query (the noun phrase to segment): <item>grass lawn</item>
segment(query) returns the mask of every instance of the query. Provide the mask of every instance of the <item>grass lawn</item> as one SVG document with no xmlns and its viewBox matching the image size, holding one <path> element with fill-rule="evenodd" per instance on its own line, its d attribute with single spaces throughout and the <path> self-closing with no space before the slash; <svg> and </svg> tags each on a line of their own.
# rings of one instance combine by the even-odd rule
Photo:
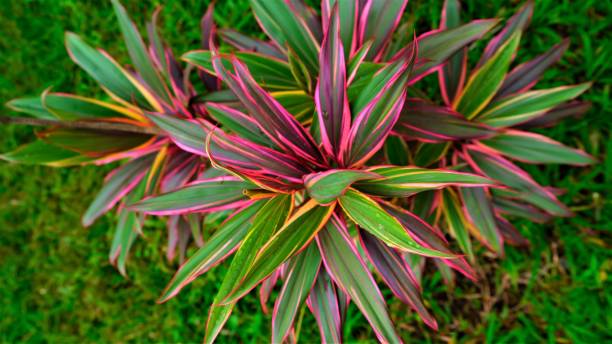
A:
<svg viewBox="0 0 612 344">
<path fill-rule="evenodd" d="M 568 36 L 572 46 L 555 69 L 546 73 L 539 88 L 594 80 L 594 85 L 583 97 L 594 104 L 584 118 L 568 120 L 558 126 L 541 132 L 569 145 L 580 147 L 599 158 L 600 163 L 584 169 L 561 166 L 530 166 L 526 167 L 541 184 L 561 187 L 567 191 L 561 199 L 573 209 L 577 216 L 542 225 L 519 221 L 518 229 L 533 242 L 529 249 L 508 249 L 504 260 L 494 259 L 483 254 L 478 269 L 485 276 L 477 285 L 460 278 L 450 292 L 436 273 L 429 274 L 424 286 L 425 297 L 441 327 L 437 333 L 428 329 L 403 305 L 386 293 L 394 320 L 406 342 L 569 342 L 600 343 L 612 340 L 612 233 L 612 107 L 610 93 L 612 77 L 612 2 L 604 0 L 537 0 L 534 18 L 521 44 L 518 62 L 536 56 Z M 222 279 L 226 266 L 221 266 L 197 280 L 172 300 L 160 306 L 154 302 L 179 264 L 165 261 L 165 225 L 150 219 L 145 229 L 146 237 L 136 243 L 128 263 L 128 279 L 124 278 L 107 262 L 114 217 L 108 214 L 87 230 L 80 225 L 80 217 L 100 186 L 104 174 L 111 168 L 90 166 L 59 169 L 47 167 L 14 165 L 0 161 L 0 342 L 201 342 L 208 308 Z M 46 88 L 94 96 L 100 92 L 93 81 L 70 60 L 63 46 L 63 31 L 75 31 L 95 46 L 103 47 L 123 63 L 128 59 L 109 1 L 70 0 L 0 0 L 0 103 L 24 95 L 37 95 Z M 204 13 L 208 1 L 184 0 L 123 1 L 131 16 L 142 25 L 158 4 L 164 4 L 162 32 L 178 54 L 198 47 L 200 15 Z M 260 311 L 259 300 L 252 294 L 239 303 L 218 342 L 268 342 L 271 316 Z M 245 0 L 218 1 L 215 19 L 219 25 L 257 34 L 259 30 Z M 420 32 L 437 25 L 442 1 L 412 0 L 404 17 L 415 22 Z M 512 0 L 464 1 L 467 17 L 508 17 L 521 2 Z M 3 125 L 0 129 L 0 152 L 6 152 L 33 139 L 33 128 Z M 366 342 L 375 337 L 358 310 L 351 305 L 345 331 L 346 340 Z M 300 340 L 307 343 L 320 341 L 313 317 L 305 315 Z M 417 85 L 431 91 L 436 76 Z M 482 44 L 472 51 L 471 58 L 477 57 Z"/>
</svg>

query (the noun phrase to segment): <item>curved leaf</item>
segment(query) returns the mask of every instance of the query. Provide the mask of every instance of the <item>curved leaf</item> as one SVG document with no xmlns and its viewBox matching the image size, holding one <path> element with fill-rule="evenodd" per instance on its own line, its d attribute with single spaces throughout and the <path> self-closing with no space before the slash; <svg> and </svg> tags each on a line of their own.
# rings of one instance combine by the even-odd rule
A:
<svg viewBox="0 0 612 344">
<path fill-rule="evenodd" d="M 589 155 L 579 150 L 567 147 L 560 143 L 542 135 L 515 130 L 507 130 L 507 131 L 488 139 L 480 141 L 483 145 L 496 151 L 510 158 L 524 162 L 540 164 L 550 164 L 557 163 L 562 164 L 585 165 L 594 163 L 595 159 Z"/>
<path fill-rule="evenodd" d="M 555 88 L 543 90 L 537 90 L 526 92 L 516 95 L 507 97 L 491 103 L 477 119 L 480 122 L 496 127 L 509 127 L 538 117 L 562 103 L 575 98 L 590 88 L 591 83 L 585 83 L 573 86 L 563 86 Z"/>
<path fill-rule="evenodd" d="M 147 198 L 129 206 L 131 210 L 157 215 L 174 215 L 192 212 L 215 211 L 239 207 L 249 201 L 244 194 L 244 190 L 252 189 L 254 185 L 232 177 L 220 177 L 215 179 L 196 181 L 174 191 L 156 196 Z"/>
<path fill-rule="evenodd" d="M 355 184 L 355 188 L 359 190 L 376 196 L 395 197 L 406 197 L 422 191 L 444 188 L 450 186 L 475 187 L 495 184 L 489 179 L 473 174 L 441 169 L 427 169 L 415 167 L 405 167 L 383 166 L 368 169 L 368 171 L 380 175 L 381 178 L 361 181 Z"/>
<path fill-rule="evenodd" d="M 307 248 L 289 261 L 285 275 L 285 282 L 275 303 L 274 312 L 272 320 L 272 343 L 279 343 L 284 341 L 292 326 L 296 315 L 311 291 L 321 264 L 321 259 L 318 247 L 312 242 Z"/>
<path fill-rule="evenodd" d="M 462 93 L 453 101 L 452 107 L 467 118 L 471 119 L 478 115 L 489 103 L 494 96 L 501 85 L 506 75 L 512 59 L 516 52 L 520 39 L 520 31 L 512 36 L 509 40 L 500 47 L 499 51 L 494 54 L 489 60 L 478 69 L 472 72 Z"/>
<path fill-rule="evenodd" d="M 363 231 L 360 231 L 360 239 L 370 262 L 374 265 L 384 281 L 389 287 L 396 297 L 406 304 L 410 305 L 419 315 L 427 325 L 436 330 L 438 327 L 436 321 L 427 310 L 421 298 L 419 286 L 399 254 L 373 236 Z"/>
<path fill-rule="evenodd" d="M 204 273 L 222 261 L 234 251 L 245 236 L 255 214 L 263 205 L 264 201 L 257 201 L 241 210 L 237 211 L 220 225 L 220 226 L 201 248 L 197 251 L 178 269 L 158 300 L 160 303 L 168 300 L 178 294 L 180 290 L 196 278 Z"/>
<path fill-rule="evenodd" d="M 116 169 L 108 175 L 104 185 L 85 212 L 82 218 L 82 224 L 86 227 L 90 225 L 100 216 L 110 209 L 124 196 L 137 185 L 138 182 L 143 178 L 146 173 L 146 168 L 153 160 L 153 155 L 143 157 L 133 160 Z"/>
<path fill-rule="evenodd" d="M 346 89 L 347 89 L 346 71 L 344 51 L 340 36 L 340 21 L 338 11 L 334 10 L 331 14 L 319 58 L 320 67 L 319 72 L 319 77 L 315 93 L 318 119 L 323 147 L 327 153 L 341 160 L 342 156 L 341 148 L 347 145 L 342 141 L 347 139 L 349 134 L 351 117 Z"/>
<path fill-rule="evenodd" d="M 347 170 L 335 169 L 329 171 L 310 174 L 304 177 L 304 185 L 310 196 L 320 204 L 325 205 L 334 201 L 345 192 L 350 185 L 357 181 L 371 179 L 380 177 L 377 174 L 365 171 L 355 170 Z"/>
<path fill-rule="evenodd" d="M 388 214 L 379 204 L 367 196 L 353 189 L 348 189 L 346 193 L 338 199 L 341 206 L 344 211 L 352 221 L 384 242 L 388 245 L 404 251 L 431 257 L 456 258 L 456 256 L 452 254 L 442 252 L 424 247 L 415 241 L 397 219 Z"/>
<path fill-rule="evenodd" d="M 335 203 L 327 207 L 319 206 L 314 200 L 310 200 L 302 206 L 289 218 L 285 224 L 261 249 L 256 258 L 238 287 L 233 290 L 223 302 L 224 304 L 234 302 L 256 286 L 260 281 L 271 273 L 283 263 L 305 247 L 312 240 L 322 227 L 326 224 L 334 209 Z"/>
<path fill-rule="evenodd" d="M 364 315 L 372 327 L 379 341 L 386 343 L 397 343 L 402 342 L 395 330 L 386 308 L 385 302 L 379 289 L 365 264 L 361 258 L 344 225 L 337 217 L 333 217 L 325 229 L 321 230 L 317 236 L 317 242 L 326 268 L 333 279 L 351 298 Z"/>
</svg>

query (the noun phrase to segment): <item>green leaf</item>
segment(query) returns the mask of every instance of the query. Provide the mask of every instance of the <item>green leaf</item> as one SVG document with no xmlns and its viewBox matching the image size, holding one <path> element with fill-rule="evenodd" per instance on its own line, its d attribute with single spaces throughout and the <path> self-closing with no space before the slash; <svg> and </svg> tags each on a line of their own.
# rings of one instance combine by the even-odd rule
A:
<svg viewBox="0 0 612 344">
<path fill-rule="evenodd" d="M 513 159 L 529 163 L 544 164 L 552 164 L 556 163 L 561 164 L 586 165 L 594 163 L 595 159 L 589 155 L 579 150 L 568 147 L 543 135 L 515 130 L 510 130 L 486 140 L 481 141 L 482 144 L 504 155 Z"/>
<path fill-rule="evenodd" d="M 195 211 L 214 211 L 235 208 L 247 201 L 244 190 L 252 189 L 254 185 L 244 181 L 231 177 L 221 177 L 213 179 L 197 181 L 171 192 L 144 199 L 129 206 L 133 210 L 158 215 L 175 215 L 187 213 Z"/>
<path fill-rule="evenodd" d="M 311 122 L 313 118 L 313 114 L 315 110 L 315 105 L 313 97 L 301 90 L 299 91 L 271 92 L 271 95 L 294 117 L 302 124 L 307 124 Z"/>
<path fill-rule="evenodd" d="M 112 208 L 118 201 L 137 185 L 138 182 L 143 178 L 146 173 L 146 168 L 153 160 L 153 155 L 149 155 L 131 161 L 123 165 L 112 172 L 103 186 L 83 215 L 82 222 L 85 227 L 90 225 L 101 215 Z"/>
<path fill-rule="evenodd" d="M 257 53 L 251 52 L 235 52 L 233 55 L 245 64 L 253 77 L 258 84 L 265 89 L 271 91 L 293 91 L 299 89 L 295 79 L 291 77 L 291 71 L 288 63 L 281 60 Z M 198 67 L 213 75 L 217 75 L 212 63 L 212 55 L 211 51 L 205 50 L 199 50 L 195 51 L 191 51 L 183 55 L 182 59 L 189 63 Z M 227 69 L 231 69 L 232 65 L 230 59 L 226 56 L 221 56 L 223 64 Z"/>
<path fill-rule="evenodd" d="M 577 97 L 587 90 L 591 85 L 591 83 L 584 83 L 573 86 L 563 86 L 551 89 L 530 91 L 507 97 L 493 102 L 477 118 L 478 121 L 495 127 L 507 127 L 522 123 L 541 116 L 558 105 Z"/>
<path fill-rule="evenodd" d="M 291 49 L 297 56 L 307 67 L 311 75 L 318 75 L 318 65 L 319 45 L 315 37 L 306 24 L 303 17 L 299 15 L 291 8 L 287 2 L 280 0 L 251 0 L 250 3 L 254 13 L 260 25 L 270 38 L 274 40 L 281 49 Z"/>
<path fill-rule="evenodd" d="M 167 115 L 148 113 L 147 116 L 150 119 L 170 136 L 174 143 L 184 150 L 199 155 L 206 155 L 205 144 L 208 132 L 208 128 L 196 122 Z"/>
<path fill-rule="evenodd" d="M 397 343 L 401 342 L 390 318 L 382 295 L 367 267 L 361 258 L 344 225 L 343 226 L 337 218 L 333 218 L 326 227 L 318 233 L 317 240 L 326 268 L 334 280 L 350 297 L 364 315 L 372 327 L 379 341 L 385 343 Z"/>
<path fill-rule="evenodd" d="M 342 343 L 342 324 L 344 316 L 342 311 L 345 304 L 345 300 L 341 300 L 341 295 L 347 295 L 340 291 L 340 295 L 325 268 L 321 268 L 308 297 L 308 305 L 317 322 L 321 336 L 321 343 Z"/>
<path fill-rule="evenodd" d="M 478 69 L 472 72 L 462 93 L 457 97 L 453 103 L 453 108 L 469 119 L 476 117 L 489 103 L 494 96 L 501 85 L 508 71 L 511 62 L 515 54 L 521 37 L 520 32 L 517 32 L 503 45 L 499 49 L 489 60 Z"/>
<path fill-rule="evenodd" d="M 418 59 L 421 63 L 416 66 L 412 75 L 412 79 L 420 77 L 429 72 L 433 71 L 433 68 L 444 62 L 455 53 L 472 42 L 480 38 L 497 24 L 499 20 L 478 20 L 450 29 L 428 34 L 418 38 Z"/>
<path fill-rule="evenodd" d="M 53 145 L 52 145 L 40 140 L 38 140 L 31 143 L 20 146 L 16 150 L 0 155 L 0 158 L 7 161 L 25 164 L 38 164 L 47 165 L 55 167 L 62 167 L 80 164 L 94 160 L 94 158 L 84 156 L 77 152 L 72 151 Z"/>
<path fill-rule="evenodd" d="M 366 193 L 378 196 L 395 197 L 406 197 L 419 192 L 428 190 L 439 189 L 451 186 L 473 187 L 494 184 L 491 180 L 477 175 L 449 170 L 428 169 L 413 167 L 406 167 L 385 166 L 381 167 L 375 167 L 367 170 L 381 176 L 381 178 L 361 181 L 355 184 L 355 188 Z"/>
<path fill-rule="evenodd" d="M 35 118 L 44 119 L 48 119 L 53 120 L 57 118 L 45 108 L 42 103 L 41 97 L 28 97 L 26 98 L 20 98 L 14 99 L 6 103 L 6 106 L 15 111 L 25 113 Z"/>
<path fill-rule="evenodd" d="M 124 7 L 120 4 L 118 0 L 111 0 L 128 52 L 137 72 L 144 81 L 156 95 L 164 99 L 167 104 L 172 104 L 167 88 L 161 76 L 156 69 L 143 40 L 134 23 L 130 20 Z"/>
<path fill-rule="evenodd" d="M 329 204 L 336 200 L 339 196 L 343 195 L 347 188 L 356 181 L 379 178 L 377 174 L 365 171 L 355 170 L 350 170 L 334 169 L 329 171 L 310 174 L 304 177 L 304 185 L 309 195 L 320 204 L 325 205 Z"/>
<path fill-rule="evenodd" d="M 308 296 L 317 276 L 321 262 L 321 258 L 317 245 L 311 242 L 308 247 L 289 261 L 287 267 L 285 274 L 285 282 L 276 301 L 273 314 L 272 325 L 272 343 L 283 342 L 288 334 L 293 324 L 295 318 L 299 310 Z"/>
<path fill-rule="evenodd" d="M 234 250 L 247 234 L 247 231 L 251 225 L 253 216 L 261 209 L 265 202 L 263 201 L 257 201 L 234 214 L 221 224 L 212 237 L 182 265 L 173 277 L 157 302 L 165 302 L 179 293 L 181 289 L 191 282 L 196 278 L 221 262 Z"/>
<path fill-rule="evenodd" d="M 469 223 L 465 217 L 461 208 L 461 204 L 455 192 L 451 189 L 447 189 L 442 192 L 443 198 L 443 202 L 442 209 L 446 223 L 448 229 L 456 240 L 461 250 L 473 260 L 474 256 L 471 243 L 468 232 L 469 227 Z"/>
<path fill-rule="evenodd" d="M 234 305 L 237 300 L 227 303 L 223 303 L 223 300 L 239 285 L 253 265 L 258 253 L 262 247 L 284 224 L 291 211 L 293 203 L 293 197 L 289 195 L 279 195 L 267 201 L 263 207 L 256 213 L 253 223 L 246 236 L 235 255 L 218 292 L 215 298 L 214 303 L 209 312 L 205 340 L 206 343 L 213 343 L 233 309 Z"/>
<path fill-rule="evenodd" d="M 139 214 L 128 211 L 121 205 L 118 218 L 109 255 L 109 260 L 119 271 L 124 276 L 126 276 L 126 262 L 131 248 L 141 229 L 143 217 Z M 142 178 L 136 187 L 128 193 L 125 199 L 124 204 L 135 201 L 143 197 L 146 189 L 147 182 L 146 178 Z"/>
<path fill-rule="evenodd" d="M 441 158 L 445 156 L 452 142 L 447 142 L 445 143 L 421 143 L 417 146 L 416 151 L 414 155 L 414 165 L 419 166 L 426 167 L 438 162 Z"/>
<path fill-rule="evenodd" d="M 56 129 L 52 129 L 38 133 L 39 138 L 47 143 L 80 153 L 87 156 L 97 158 L 107 156 L 111 154 L 130 150 L 138 147 L 146 143 L 151 139 L 150 135 L 120 132 L 116 131 L 89 130 L 87 129 L 70 129 L 61 127 Z"/>
<path fill-rule="evenodd" d="M 317 233 L 327 222 L 334 209 L 334 204 L 327 207 L 319 206 L 314 200 L 310 200 L 301 207 L 289 218 L 285 224 L 265 245 L 260 251 L 257 257 L 251 266 L 249 271 L 241 282 L 222 303 L 229 303 L 233 302 L 241 297 L 257 285 L 262 280 L 275 270 L 288 259 L 297 253 L 313 239 Z"/>
<path fill-rule="evenodd" d="M 113 96 L 117 97 L 127 103 L 131 104 L 135 103 L 139 106 L 150 110 L 161 111 L 162 107 L 153 95 L 141 84 L 124 70 L 120 65 L 104 52 L 96 50 L 88 45 L 79 37 L 72 33 L 66 33 L 66 45 L 69 53 L 74 62 L 82 68 Z"/>
<path fill-rule="evenodd" d="M 353 189 L 349 189 L 344 195 L 339 198 L 339 202 L 343 210 L 352 221 L 384 242 L 388 245 L 404 251 L 420 254 L 425 256 L 443 258 L 456 258 L 453 255 L 426 248 L 417 243 L 408 233 L 398 220 L 383 210 L 379 204 L 367 196 Z"/>
<path fill-rule="evenodd" d="M 53 93 L 45 93 L 42 97 L 42 102 L 45 108 L 56 117 L 60 119 L 69 121 L 73 120 L 103 118 L 125 118 L 127 117 L 139 120 L 144 119 L 142 115 L 130 109 L 110 103 L 105 102 L 94 99 L 69 94 Z"/>
<path fill-rule="evenodd" d="M 495 220 L 491 202 L 482 188 L 461 188 L 460 190 L 464 206 L 464 214 L 474 227 L 475 230 L 472 232 L 478 240 L 495 252 L 501 255 L 503 252 L 503 243 L 501 234 L 498 229 Z"/>
</svg>

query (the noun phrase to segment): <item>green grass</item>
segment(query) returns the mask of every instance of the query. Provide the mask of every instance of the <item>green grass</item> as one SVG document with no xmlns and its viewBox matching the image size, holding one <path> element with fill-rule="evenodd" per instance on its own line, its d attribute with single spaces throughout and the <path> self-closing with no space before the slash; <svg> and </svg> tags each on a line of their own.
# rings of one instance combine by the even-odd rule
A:
<svg viewBox="0 0 612 344">
<path fill-rule="evenodd" d="M 612 212 L 612 158 L 610 86 L 612 77 L 611 4 L 606 1 L 536 0 L 536 12 L 518 55 L 519 61 L 535 56 L 567 36 L 571 39 L 570 49 L 555 69 L 546 73 L 540 87 L 594 80 L 594 86 L 583 98 L 593 102 L 593 109 L 581 119 L 572 119 L 542 132 L 567 144 L 581 147 L 599 158 L 601 163 L 584 169 L 561 166 L 527 167 L 541 184 L 558 186 L 568 190 L 562 198 L 577 214 L 543 226 L 519 221 L 518 228 L 533 242 L 529 250 L 508 249 L 504 261 L 485 257 L 477 268 L 485 276 L 477 285 L 460 278 L 452 292 L 440 282 L 440 276 L 431 273 L 424 286 L 426 299 L 442 327 L 438 332 L 429 331 L 404 305 L 389 300 L 394 319 L 406 341 L 423 342 L 449 341 L 506 343 L 529 342 L 573 342 L 596 343 L 612 340 L 611 244 Z M 107 255 L 113 228 L 113 215 L 107 215 L 85 230 L 78 221 L 109 168 L 89 167 L 58 169 L 0 163 L 0 341 L 7 342 L 201 342 L 207 310 L 221 281 L 226 266 L 219 267 L 193 283 L 174 299 L 160 306 L 154 302 L 178 265 L 165 261 L 165 235 L 163 223 L 147 223 L 145 238 L 136 243 L 128 264 L 128 279 L 122 278 L 108 262 Z M 94 83 L 70 61 L 63 47 L 63 31 L 75 31 L 95 45 L 103 47 L 124 63 L 127 55 L 109 3 L 75 0 L 0 1 L 0 103 L 22 95 L 37 95 L 47 87 L 91 96 L 99 93 Z M 124 1 L 136 21 L 143 24 L 157 4 L 165 3 L 162 31 L 177 53 L 198 47 L 198 21 L 207 4 L 202 1 L 154 1 L 150 2 Z M 253 294 L 239 303 L 219 342 L 268 342 L 271 317 L 260 312 L 257 298 Z M 218 2 L 216 18 L 220 26 L 259 32 L 245 1 Z M 406 17 L 415 21 L 421 32 L 438 24 L 441 1 L 411 1 Z M 473 17 L 510 16 L 518 1 L 465 1 L 466 12 Z M 0 152 L 8 151 L 34 138 L 31 127 L 0 126 Z M 375 338 L 361 314 L 351 305 L 344 338 L 352 342 Z M 300 338 L 305 342 L 320 341 L 313 318 L 306 314 Z M 435 80 L 431 77 L 419 87 L 431 87 Z M 478 45 L 471 57 L 477 57 Z"/>
</svg>

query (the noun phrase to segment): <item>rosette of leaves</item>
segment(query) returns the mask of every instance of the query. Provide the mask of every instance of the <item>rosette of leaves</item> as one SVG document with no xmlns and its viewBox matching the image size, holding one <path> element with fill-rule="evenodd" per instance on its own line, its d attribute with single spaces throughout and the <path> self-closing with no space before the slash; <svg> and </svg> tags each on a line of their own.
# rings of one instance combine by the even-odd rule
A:
<svg viewBox="0 0 612 344">
<path fill-rule="evenodd" d="M 524 170 L 513 161 L 530 164 L 560 164 L 583 165 L 594 163 L 594 158 L 584 152 L 564 145 L 538 133 L 528 131 L 532 128 L 551 126 L 564 117 L 583 114 L 590 104 L 573 100 L 589 88 L 590 83 L 544 89 L 533 89 L 543 72 L 561 57 L 568 45 L 567 40 L 557 44 L 547 52 L 531 60 L 512 67 L 520 41 L 532 15 L 533 3 L 529 1 L 509 19 L 501 31 L 489 41 L 476 65 L 469 71 L 467 61 L 467 48 L 455 53 L 438 71 L 439 83 L 443 105 L 424 99 L 407 99 L 395 132 L 407 140 L 411 149 L 409 161 L 419 166 L 444 167 L 451 164 L 494 180 L 505 187 L 492 189 L 487 187 L 457 190 L 453 188 L 423 196 L 414 202 L 421 202 L 422 215 L 429 217 L 430 221 L 444 227 L 455 239 L 463 252 L 474 260 L 474 254 L 470 235 L 496 254 L 503 255 L 503 244 L 527 245 L 528 241 L 512 226 L 506 217 L 520 217 L 536 222 L 544 222 L 554 217 L 571 215 L 570 210 L 557 199 L 560 190 L 540 185 Z M 458 0 L 446 0 L 440 30 L 460 26 L 460 8 Z"/>
<path fill-rule="evenodd" d="M 41 164 L 58 167 L 88 164 L 102 165 L 119 161 L 121 165 L 106 176 L 104 185 L 82 217 L 83 226 L 88 226 L 107 211 L 116 208 L 118 219 L 109 258 L 124 275 L 126 258 L 135 238 L 142 232 L 144 214 L 128 211 L 125 205 L 159 192 L 166 192 L 187 185 L 197 184 L 197 180 L 218 175 L 199 154 L 204 142 L 182 142 L 175 144 L 155 124 L 160 118 L 174 117 L 195 122 L 206 114 L 201 106 L 191 104 L 197 93 L 189 80 L 189 70 L 175 59 L 172 51 L 160 38 L 156 25 L 158 9 L 147 26 L 149 41 L 146 45 L 138 30 L 117 0 L 112 1 L 133 67 L 123 67 L 103 50 L 93 48 L 74 33 L 66 33 L 66 46 L 71 59 L 101 86 L 108 97 L 102 100 L 71 94 L 46 91 L 39 97 L 14 99 L 6 105 L 13 109 L 26 114 L 31 118 L 13 118 L 10 122 L 49 126 L 37 132 L 38 140 L 0 156 L 7 161 L 29 164 Z M 182 216 L 169 216 L 168 221 L 169 239 L 167 257 L 172 261 L 179 247 L 181 258 L 191 237 L 200 246 L 203 242 L 201 232 L 202 214 L 195 213 Z M 201 20 L 206 46 L 212 31 L 212 10 Z M 213 76 L 201 73 L 201 78 L 209 90 L 218 90 L 218 81 Z"/>
<path fill-rule="evenodd" d="M 351 77 L 342 38 L 341 12 L 332 6 L 317 54 L 317 77 L 312 92 L 315 109 L 311 119 L 301 121 L 276 98 L 269 84 L 258 78 L 244 59 L 245 53 L 225 54 L 214 48 L 207 52 L 211 70 L 227 87 L 233 98 L 228 102 L 206 102 L 205 107 L 222 129 L 202 121 L 200 134 L 191 140 L 206 140 L 206 153 L 214 167 L 236 176 L 202 182 L 212 187 L 225 188 L 226 201 L 215 198 L 209 206 L 225 205 L 236 208 L 208 241 L 178 271 L 160 298 L 161 303 L 175 296 L 183 287 L 234 253 L 233 259 L 208 314 L 205 342 L 212 342 L 219 334 L 238 300 L 259 285 L 263 306 L 276 282 L 282 279 L 283 286 L 274 306 L 272 329 L 272 343 L 296 337 L 294 325 L 302 307 L 307 307 L 317 320 L 324 342 L 342 341 L 341 329 L 349 299 L 360 309 L 382 342 L 400 342 L 385 306 L 385 302 L 365 260 L 369 261 L 396 296 L 415 310 L 429 326 L 436 328 L 437 324 L 420 299 L 420 286 L 404 258 L 407 253 L 431 257 L 471 278 L 475 275 L 464 258 L 453 253 L 441 233 L 411 212 L 401 207 L 401 200 L 427 190 L 435 190 L 451 186 L 471 188 L 494 185 L 489 178 L 450 169 L 426 169 L 418 167 L 390 165 L 384 156 L 377 155 L 399 117 L 405 102 L 408 85 L 421 73 L 417 56 L 418 42 L 411 42 L 385 63 L 377 62 L 375 72 L 361 81 Z M 209 199 L 184 198 L 189 187 L 137 202 L 130 207 L 144 213 L 189 212 L 194 203 L 207 208 Z M 165 125 L 160 125 L 177 143 L 185 139 L 175 123 L 186 123 L 182 120 L 166 118 Z M 359 58 L 353 68 L 360 71 L 364 60 Z M 307 26 L 296 15 L 295 20 L 307 31 Z M 358 82 L 363 84 L 351 93 L 351 86 Z M 241 205 L 234 196 L 241 196 L 245 203 Z M 270 11 L 269 16 L 283 14 Z"/>
</svg>

